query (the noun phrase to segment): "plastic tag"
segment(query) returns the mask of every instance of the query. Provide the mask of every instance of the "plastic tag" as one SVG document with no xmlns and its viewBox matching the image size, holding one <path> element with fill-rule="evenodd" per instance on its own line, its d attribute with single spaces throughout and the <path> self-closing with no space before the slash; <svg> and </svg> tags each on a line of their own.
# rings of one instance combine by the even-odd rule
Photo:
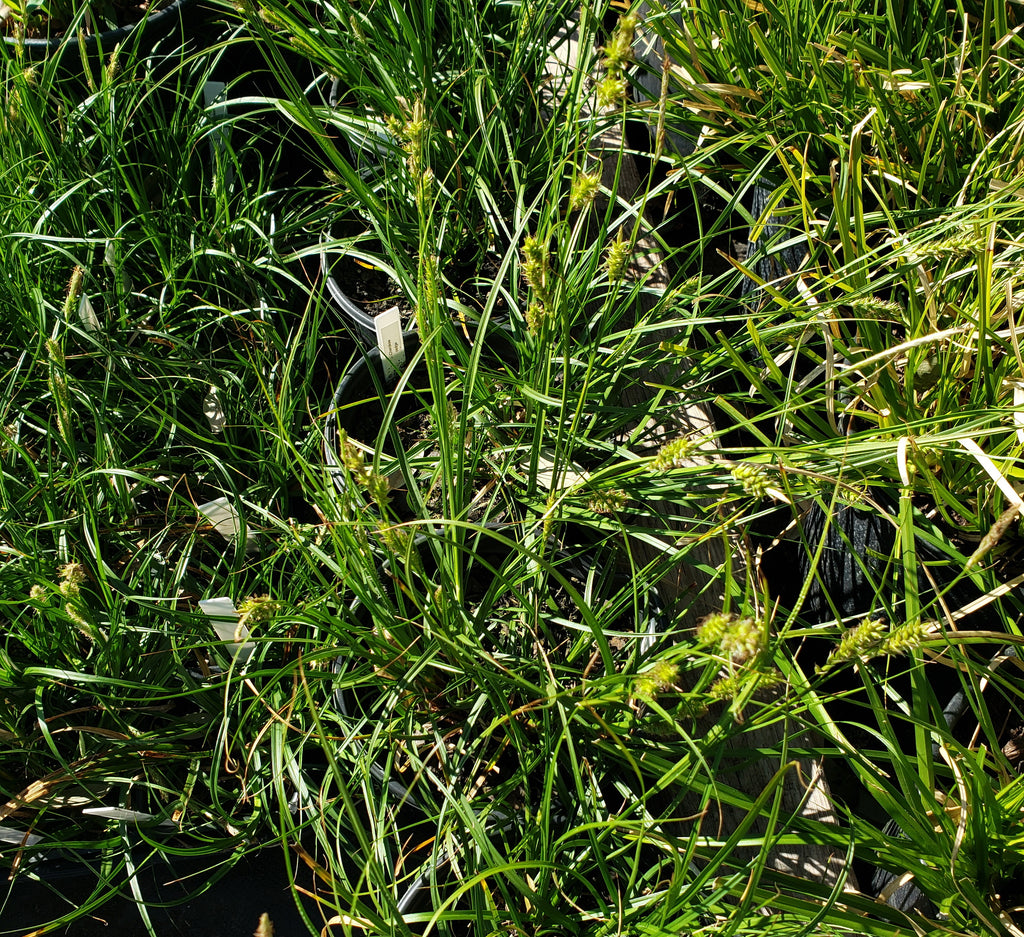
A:
<svg viewBox="0 0 1024 937">
<path fill-rule="evenodd" d="M 80 298 L 78 306 L 78 317 L 86 331 L 95 332 L 100 331 L 101 325 L 98 317 L 88 295 L 83 293 Z"/>
<path fill-rule="evenodd" d="M 228 540 L 237 540 L 241 529 L 241 520 L 236 509 L 226 496 L 198 506 L 196 510 L 201 514 L 206 517 L 215 530 Z M 247 552 L 253 552 L 259 548 L 259 540 L 257 535 L 247 528 L 245 539 L 240 545 Z"/>
<path fill-rule="evenodd" d="M 1024 405 L 1024 382 L 1016 380 L 1011 382 L 1013 389 L 1013 408 L 1014 406 L 1013 421 L 1017 428 L 1017 436 L 1019 441 L 1024 443 L 1024 411 L 1021 410 Z"/>
<path fill-rule="evenodd" d="M 225 496 L 197 506 L 196 510 L 205 517 L 221 535 L 228 539 L 232 539 L 237 536 L 240 530 L 240 521 L 237 513 L 233 506 Z"/>
<path fill-rule="evenodd" d="M 226 417 L 218 389 L 211 385 L 203 403 L 203 412 L 209 424 L 212 433 L 218 434 L 223 431 L 226 421 Z"/>
<path fill-rule="evenodd" d="M 232 657 L 242 663 L 246 662 L 255 648 L 255 643 L 245 639 L 250 635 L 247 627 L 239 622 L 239 613 L 230 597 L 219 597 L 199 601 L 199 607 L 210 618 L 212 627 L 220 640 L 230 642 L 225 649 L 230 652 Z"/>
<path fill-rule="evenodd" d="M 229 129 L 225 123 L 219 121 L 227 115 L 227 106 L 225 92 L 226 86 L 225 82 L 209 80 L 203 86 L 204 102 L 214 119 L 218 122 L 211 132 L 209 138 L 210 153 L 213 166 L 217 167 L 221 157 L 225 154 L 228 145 Z M 233 167 L 226 161 L 222 164 L 223 181 L 226 187 L 232 185 L 234 181 Z"/>
<path fill-rule="evenodd" d="M 385 380 L 393 380 L 404 366 L 406 359 L 401 324 L 400 312 L 397 306 L 393 306 L 374 318 L 374 322 L 377 339 L 377 344 L 381 351 L 382 360 Z"/>
<path fill-rule="evenodd" d="M 96 808 L 83 808 L 82 813 L 86 815 L 96 816 L 110 819 L 123 820 L 131 820 L 144 822 L 154 819 L 154 815 L 120 808 L 108 807 L 98 807 Z"/>
<path fill-rule="evenodd" d="M 39 835 L 26 832 L 8 827 L 0 827 L 0 842 L 16 845 L 20 845 L 33 846 L 42 839 Z"/>
</svg>

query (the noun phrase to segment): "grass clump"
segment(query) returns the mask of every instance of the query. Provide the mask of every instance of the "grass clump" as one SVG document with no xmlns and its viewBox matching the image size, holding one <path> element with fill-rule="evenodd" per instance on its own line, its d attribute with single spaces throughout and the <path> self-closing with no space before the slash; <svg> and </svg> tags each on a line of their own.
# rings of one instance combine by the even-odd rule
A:
<svg viewBox="0 0 1024 937">
<path fill-rule="evenodd" d="M 162 63 L 155 81 L 110 68 L 84 97 L 8 55 L 0 188 L 4 386 L 0 415 L 0 597 L 8 622 L 0 655 L 0 766 L 9 870 L 41 877 L 56 853 L 102 869 L 91 897 L 60 920 L 97 909 L 147 862 L 199 858 L 220 876 L 247 851 L 281 845 L 308 928 L 387 933 L 1015 933 L 1020 684 L 1015 677 L 1020 356 L 1016 332 L 1019 235 L 1015 23 L 1006 9 L 722 3 L 712 10 L 647 3 L 630 8 L 433 1 L 334 8 L 271 2 L 227 13 L 233 32 L 210 51 Z M 405 319 L 405 357 L 389 373 L 310 272 L 323 252 L 385 273 Z M 266 60 L 261 93 L 230 96 L 226 115 L 203 99 L 202 84 L 253 39 Z M 271 113 L 287 119 L 324 184 L 277 190 L 285 158 L 266 142 Z M 624 147 L 597 142 L 637 118 L 649 127 L 648 174 L 629 187 Z M 668 282 L 638 273 L 635 259 L 658 246 Z M 568 31 L 579 41 L 574 68 L 549 64 Z M 831 791 L 827 816 L 801 805 L 823 778 Z M 656 36 L 671 61 L 643 55 Z"/>
</svg>

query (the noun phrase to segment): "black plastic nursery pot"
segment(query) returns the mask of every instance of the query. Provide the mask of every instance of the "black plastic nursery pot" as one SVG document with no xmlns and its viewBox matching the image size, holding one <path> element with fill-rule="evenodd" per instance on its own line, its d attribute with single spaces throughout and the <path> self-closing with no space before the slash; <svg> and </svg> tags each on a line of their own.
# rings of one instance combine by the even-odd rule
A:
<svg viewBox="0 0 1024 937">
<path fill-rule="evenodd" d="M 9 36 L 3 38 L 8 51 L 14 53 L 21 49 L 27 62 L 38 63 L 56 58 L 61 72 L 67 77 L 81 76 L 85 61 L 94 73 L 103 66 L 117 47 L 134 48 L 144 59 L 166 40 L 177 41 L 179 45 L 185 40 L 185 26 L 191 15 L 190 11 L 196 0 L 173 0 L 170 4 L 153 12 L 148 12 L 137 22 L 94 33 L 82 33 L 77 37 L 64 34 L 20 40 Z"/>
<path fill-rule="evenodd" d="M 375 317 L 351 300 L 334 275 L 333 266 L 325 252 L 320 254 L 320 272 L 327 292 L 335 309 L 341 312 L 347 324 L 362 344 L 372 347 L 376 341 Z"/>
<path fill-rule="evenodd" d="M 279 846 L 270 846 L 238 860 L 223 876 L 209 866 L 216 863 L 167 855 L 159 864 L 147 863 L 134 878 L 156 934 L 186 934 L 192 937 L 252 937 L 262 914 L 266 913 L 279 934 L 301 935 L 308 932 L 295 902 L 301 902 L 310 918 L 317 920 L 316 902 L 291 888 L 288 868 Z M 0 898 L 0 934 L 53 933 L 84 937 L 136 937 L 147 932 L 139 908 L 127 886 L 64 928 L 51 929 L 46 926 L 84 906 L 94 893 L 97 870 L 80 864 L 47 862 L 13 880 Z M 308 880 L 300 879 L 302 886 L 315 888 L 312 871 Z M 217 879 L 211 886 L 203 887 L 212 877 Z"/>
<path fill-rule="evenodd" d="M 341 458 L 341 433 L 371 457 L 395 389 L 398 368 L 392 366 L 379 347 L 373 346 L 356 358 L 337 386 L 326 421 L 324 448 L 325 461 L 337 485 L 345 487 L 346 475 Z M 413 368 L 400 392 L 401 396 L 393 412 L 392 428 L 398 431 L 414 414 L 425 415 L 411 388 L 424 387 L 427 375 L 421 360 Z M 418 335 L 413 332 L 403 333 L 406 356 L 415 355 L 419 347 Z M 394 457 L 382 452 L 386 463 L 394 463 Z M 385 474 L 395 469 L 391 464 L 382 467 Z M 405 369 L 404 361 L 399 368 Z"/>
<path fill-rule="evenodd" d="M 324 454 L 326 463 L 337 485 L 342 488 L 347 484 L 347 473 L 342 466 L 340 441 L 342 430 L 350 442 L 362 450 L 368 462 L 375 456 L 379 459 L 377 471 L 388 476 L 398 469 L 395 453 L 399 446 L 408 454 L 423 454 L 422 440 L 429 418 L 423 395 L 429 394 L 426 363 L 418 355 L 421 346 L 417 332 L 404 332 L 404 359 L 395 367 L 376 344 L 359 352 L 337 386 L 326 420 L 324 432 Z M 518 353 L 510 336 L 504 329 L 497 328 L 487 335 L 486 360 L 499 371 L 518 360 Z M 386 417 L 390 412 L 391 420 L 386 432 L 387 444 L 379 449 L 376 444 Z M 414 359 L 411 369 L 406 363 Z"/>
<path fill-rule="evenodd" d="M 356 262 L 349 256 L 331 253 L 322 247 L 319 256 L 319 276 L 324 288 L 325 294 L 334 310 L 339 313 L 345 325 L 362 347 L 371 348 L 377 344 L 377 335 L 375 321 L 377 315 L 387 303 L 367 301 L 361 295 L 358 302 L 353 300 L 351 286 L 345 282 L 341 272 L 343 262 Z M 361 290 L 365 288 L 367 280 L 377 280 L 370 287 L 381 288 L 381 283 L 387 279 L 383 271 L 360 271 L 358 286 Z"/>
<path fill-rule="evenodd" d="M 376 322 L 378 315 L 396 305 L 404 322 L 410 324 L 412 317 L 412 305 L 405 297 L 389 270 L 366 262 L 374 253 L 333 252 L 322 242 L 318 258 L 318 282 L 322 284 L 325 298 L 358 343 L 365 347 L 372 347 L 377 343 Z M 489 321 L 489 342 L 511 341 L 511 326 L 503 310 L 492 315 Z M 460 314 L 457 329 L 473 332 L 476 325 L 470 314 L 463 319 L 470 305 L 482 306 L 486 298 L 481 295 L 474 296 L 464 288 L 455 287 L 455 295 L 469 296 Z M 470 270 L 477 271 L 477 265 L 459 266 L 454 259 L 449 273 L 455 276 L 454 283 Z"/>
</svg>

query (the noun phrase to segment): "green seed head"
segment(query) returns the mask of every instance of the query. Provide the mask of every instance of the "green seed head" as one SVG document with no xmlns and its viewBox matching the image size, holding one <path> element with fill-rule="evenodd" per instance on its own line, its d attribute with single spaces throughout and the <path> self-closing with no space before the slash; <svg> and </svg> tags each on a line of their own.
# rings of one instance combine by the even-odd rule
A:
<svg viewBox="0 0 1024 937">
<path fill-rule="evenodd" d="M 663 446 L 656 457 L 652 460 L 651 467 L 657 471 L 661 471 L 688 466 L 697 448 L 697 444 L 688 438 L 679 438 Z"/>
<path fill-rule="evenodd" d="M 886 623 L 880 619 L 866 619 L 857 626 L 846 630 L 824 666 L 818 668 L 818 672 L 824 672 L 840 662 L 868 658 L 879 654 L 881 645 L 887 633 Z"/>
<path fill-rule="evenodd" d="M 748 464 L 739 464 L 732 468 L 731 473 L 734 479 L 741 484 L 744 491 L 755 499 L 763 498 L 767 492 L 769 485 L 769 479 L 762 468 Z"/>
<path fill-rule="evenodd" d="M 742 663 L 757 657 L 764 648 L 764 624 L 751 617 L 740 617 L 722 612 L 710 615 L 704 619 L 697 633 L 697 638 L 700 643 L 710 645 L 717 645 L 723 655 L 735 663 Z"/>
<path fill-rule="evenodd" d="M 609 489 L 604 491 L 596 492 L 592 495 L 588 503 L 590 510 L 598 514 L 608 514 L 622 511 L 626 506 L 629 500 L 628 495 L 620 489 Z"/>
<path fill-rule="evenodd" d="M 251 596 L 240 603 L 238 611 L 247 624 L 254 624 L 268 621 L 284 607 L 282 602 L 271 599 L 269 595 Z"/>
<path fill-rule="evenodd" d="M 651 702 L 661 693 L 672 688 L 676 684 L 679 675 L 677 666 L 670 662 L 661 660 L 653 663 L 649 669 L 640 674 L 634 679 L 632 687 L 632 696 L 642 701 Z"/>
<path fill-rule="evenodd" d="M 764 645 L 764 631 L 763 626 L 752 618 L 746 617 L 734 619 L 726 628 L 720 640 L 721 652 L 735 663 L 741 663 L 754 658 L 759 655 Z"/>
<path fill-rule="evenodd" d="M 598 109 L 603 110 L 618 107 L 625 103 L 628 84 L 625 78 L 616 77 L 610 74 L 596 84 L 596 100 Z"/>
<path fill-rule="evenodd" d="M 524 241 L 522 252 L 522 273 L 525 280 L 534 290 L 543 295 L 546 290 L 549 266 L 549 259 L 547 245 L 534 236 L 528 236 Z"/>
<path fill-rule="evenodd" d="M 600 189 L 601 181 L 600 173 L 578 175 L 573 181 L 569 196 L 570 210 L 579 211 L 593 203 Z"/>
<path fill-rule="evenodd" d="M 544 322 L 547 317 L 547 311 L 542 303 L 534 301 L 530 303 L 525 312 L 525 317 L 528 329 L 531 335 L 536 337 L 540 332 Z"/>
<path fill-rule="evenodd" d="M 610 74 L 617 74 L 632 61 L 635 31 L 639 18 L 636 13 L 630 13 L 620 17 L 615 30 L 608 44 L 604 49 L 605 55 L 602 64 Z"/>
<path fill-rule="evenodd" d="M 609 279 L 616 281 L 620 280 L 624 275 L 632 254 L 632 245 L 620 237 L 610 244 L 606 256 L 606 268 Z"/>
</svg>

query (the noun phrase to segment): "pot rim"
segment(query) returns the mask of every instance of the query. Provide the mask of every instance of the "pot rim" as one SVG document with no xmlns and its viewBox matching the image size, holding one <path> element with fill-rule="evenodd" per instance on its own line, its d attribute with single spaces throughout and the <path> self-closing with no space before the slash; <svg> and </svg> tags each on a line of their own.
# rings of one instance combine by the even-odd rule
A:
<svg viewBox="0 0 1024 937">
<path fill-rule="evenodd" d="M 374 378 L 374 374 L 381 387 L 396 383 L 401 375 L 396 373 L 389 381 L 384 366 L 382 349 L 375 345 L 362 351 L 339 381 L 333 395 L 324 428 L 323 450 L 326 466 L 336 484 L 345 484 L 340 474 L 342 467 L 335 450 L 339 429 L 338 411 L 346 396 L 350 396 L 352 389 L 367 399 L 372 399 L 364 392 L 366 377 L 370 378 L 371 389 L 376 390 L 378 385 Z M 414 356 L 419 348 L 419 336 L 416 331 L 402 333 L 407 356 Z"/>
<path fill-rule="evenodd" d="M 175 14 L 179 14 L 193 4 L 196 0 L 173 0 L 170 4 L 151 14 L 147 13 L 139 22 L 83 36 L 85 49 L 90 52 L 95 51 L 97 47 L 112 50 L 113 46 L 129 37 L 137 31 L 142 32 L 173 19 Z M 8 36 L 4 36 L 4 42 L 9 46 L 23 46 L 27 52 L 52 54 L 59 51 L 63 45 L 74 45 L 73 39 L 66 32 L 55 36 L 44 38 L 28 38 L 21 40 Z"/>
</svg>

